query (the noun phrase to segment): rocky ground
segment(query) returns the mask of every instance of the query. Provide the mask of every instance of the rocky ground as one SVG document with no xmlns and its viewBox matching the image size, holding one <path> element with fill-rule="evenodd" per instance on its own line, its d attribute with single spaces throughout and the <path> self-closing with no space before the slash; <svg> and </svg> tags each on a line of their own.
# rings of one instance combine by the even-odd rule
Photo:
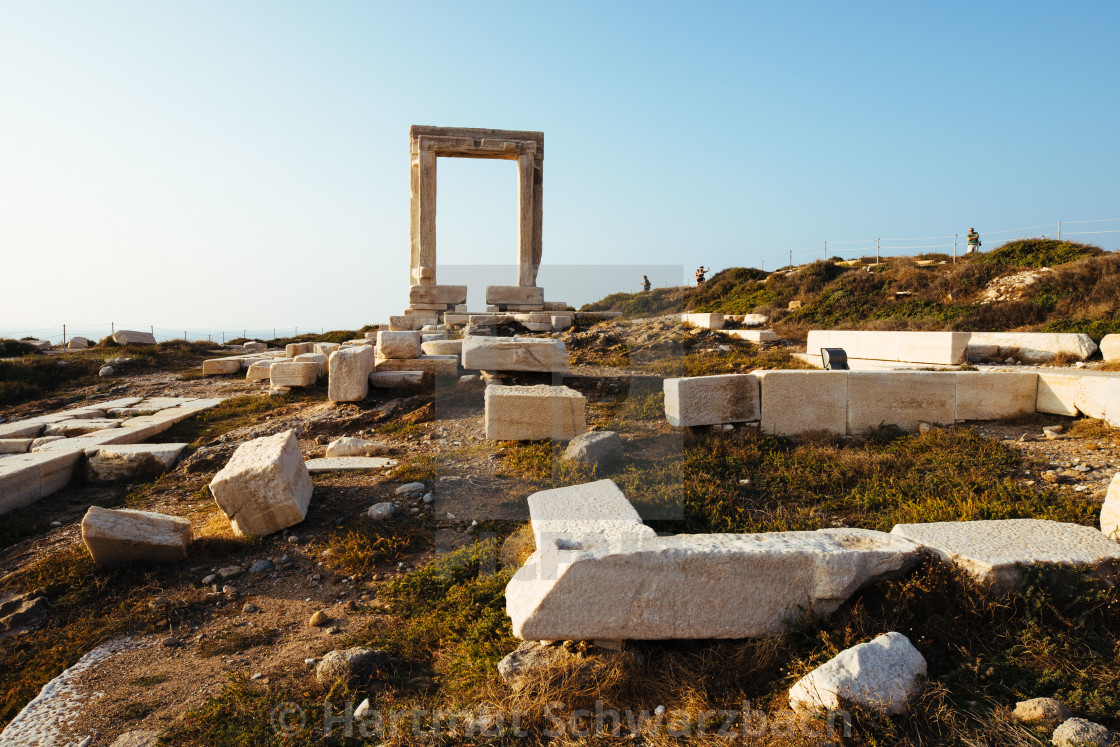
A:
<svg viewBox="0 0 1120 747">
<path fill-rule="evenodd" d="M 236 672 L 259 684 L 304 682 L 325 653 L 342 645 L 353 632 L 393 623 L 378 595 L 379 586 L 440 554 L 472 542 L 492 522 L 519 523 L 528 518 L 524 497 L 535 489 L 531 473 L 509 467 L 510 447 L 483 440 L 482 382 L 476 380 L 442 392 L 375 393 L 360 405 L 331 406 L 321 388 L 239 416 L 179 424 L 157 439 L 192 443 L 174 471 L 129 493 L 130 487 L 76 482 L 34 507 L 39 519 L 51 524 L 0 549 L 0 602 L 17 595 L 12 580 L 36 560 L 80 545 L 80 519 L 90 505 L 126 505 L 190 518 L 203 551 L 162 576 L 145 603 L 154 623 L 127 636 L 128 646 L 75 676 L 73 686 L 84 704 L 63 724 L 53 725 L 61 745 L 93 735 L 92 745 L 106 744 L 128 731 L 158 732 L 220 690 Z M 340 436 L 360 436 L 384 443 L 398 467 L 379 471 L 332 472 L 313 475 L 315 493 L 306 521 L 280 535 L 252 543 L 235 542 L 204 486 L 241 442 L 289 429 L 295 429 L 304 458 L 323 457 L 327 443 Z M 706 353 L 738 354 L 733 365 L 748 370 L 758 363 L 758 349 L 702 330 L 683 330 L 675 316 L 578 328 L 563 334 L 574 361 L 569 383 L 589 396 L 591 422 L 603 428 L 614 423 L 634 383 Z M 1026 485 L 1060 485 L 1099 505 L 1112 474 L 1120 469 L 1120 439 L 1111 431 L 1075 425 L 1070 418 L 1038 417 L 1023 422 L 977 424 L 978 432 L 1022 451 L 1032 463 L 1018 478 Z M 393 501 L 414 542 L 357 571 L 339 560 L 347 533 L 369 506 L 384 501 Z M 171 371 L 126 378 L 113 396 L 268 397 L 267 389 L 239 378 L 196 378 Z M 15 418 L 60 407 L 94 392 L 88 388 L 6 411 L 4 417 Z M 626 441 L 670 432 L 663 419 L 630 420 Z M 33 617 L 0 636 L 35 636 L 43 617 Z M 426 686 L 422 672 L 402 672 L 420 691 Z M 774 345 L 766 355 L 788 356 L 795 346 Z"/>
</svg>

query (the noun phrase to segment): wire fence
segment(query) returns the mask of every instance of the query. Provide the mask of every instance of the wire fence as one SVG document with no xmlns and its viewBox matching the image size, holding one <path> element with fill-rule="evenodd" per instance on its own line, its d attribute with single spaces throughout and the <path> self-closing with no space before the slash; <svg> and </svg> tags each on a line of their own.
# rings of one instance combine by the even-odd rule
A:
<svg viewBox="0 0 1120 747">
<path fill-rule="evenodd" d="M 951 254 L 955 257 L 966 253 L 968 248 L 965 234 L 955 233 L 936 236 L 904 238 L 891 238 L 877 237 L 869 239 L 845 241 L 822 241 L 814 246 L 788 250 L 774 255 L 763 261 L 761 269 L 788 269 L 800 263 L 837 256 L 862 257 L 877 257 L 924 253 Z M 1024 227 L 994 230 L 979 230 L 983 250 L 989 250 L 997 248 L 1011 241 L 1027 238 L 1055 238 L 1102 236 L 1120 233 L 1120 218 L 1106 219 L 1064 220 Z M 1097 228 L 1093 228 L 1100 224 L 1112 224 Z"/>
<path fill-rule="evenodd" d="M 303 326 L 264 328 L 216 329 L 172 329 L 159 327 L 149 324 L 139 324 L 109 322 L 105 323 L 81 324 L 64 323 L 48 327 L 24 330 L 0 328 L 0 339 L 16 339 L 31 338 L 48 341 L 53 345 L 63 345 L 76 337 L 83 337 L 94 343 L 121 330 L 145 332 L 153 334 L 158 342 L 177 340 L 200 341 L 211 341 L 221 343 L 240 338 L 266 340 L 298 336 L 304 334 L 325 334 L 326 328 L 322 326 Z"/>
</svg>

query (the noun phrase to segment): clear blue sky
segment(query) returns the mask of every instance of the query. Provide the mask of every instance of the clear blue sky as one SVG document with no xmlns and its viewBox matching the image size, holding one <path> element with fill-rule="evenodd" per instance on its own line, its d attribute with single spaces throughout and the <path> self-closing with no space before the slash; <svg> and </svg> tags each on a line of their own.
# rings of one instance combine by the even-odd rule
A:
<svg viewBox="0 0 1120 747">
<path fill-rule="evenodd" d="M 68 2 L 0 1 L 0 328 L 11 330 L 107 321 L 164 328 L 353 327 L 398 313 L 408 303 L 408 127 L 412 123 L 544 131 L 544 263 L 618 266 L 617 287 L 633 290 L 644 266 L 776 266 L 788 253 L 842 241 L 987 232 L 1074 219 L 1120 218 L 1120 5 L 1113 3 L 678 3 Z M 441 265 L 503 264 L 515 258 L 516 169 L 510 162 L 439 160 L 439 258 Z M 548 298 L 578 303 L 589 300 L 579 286 L 545 290 Z M 1064 226 L 1062 231 L 1120 229 L 1119 222 Z M 1120 233 L 1080 237 L 1120 249 Z M 674 271 L 658 272 L 657 284 L 679 283 Z"/>
</svg>

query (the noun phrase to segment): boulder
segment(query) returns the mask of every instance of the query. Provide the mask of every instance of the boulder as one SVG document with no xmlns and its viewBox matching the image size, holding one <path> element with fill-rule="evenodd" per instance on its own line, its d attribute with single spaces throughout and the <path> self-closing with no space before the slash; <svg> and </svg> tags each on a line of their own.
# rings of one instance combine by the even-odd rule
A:
<svg viewBox="0 0 1120 747">
<path fill-rule="evenodd" d="M 173 443 L 169 444 L 153 443 L 152 444 L 106 445 L 86 450 L 88 477 L 94 481 L 128 480 L 153 477 L 164 473 L 172 468 L 187 445 L 183 443 Z"/>
<path fill-rule="evenodd" d="M 85 349 L 90 346 L 90 341 L 84 337 L 78 336 L 70 339 L 66 346 L 68 350 L 76 350 Z"/>
<path fill-rule="evenodd" d="M 105 365 L 100 368 L 98 372 L 98 376 L 102 378 L 108 378 L 113 376 L 117 373 L 114 367 L 109 365 Z"/>
<path fill-rule="evenodd" d="M 285 345 L 285 357 L 293 360 L 296 356 L 307 353 L 314 353 L 314 342 L 302 342 L 300 343 L 290 343 Z"/>
<path fill-rule="evenodd" d="M 1072 715 L 1068 707 L 1056 699 L 1047 697 L 1041 697 L 1017 702 L 1011 718 L 1018 722 L 1028 724 L 1059 724 L 1069 719 Z"/>
<path fill-rule="evenodd" d="M 1120 334 L 1112 334 L 1104 336 L 1099 346 L 1102 356 L 1105 361 L 1109 361 L 1120 360 Z"/>
<path fill-rule="evenodd" d="M 160 733 L 159 731 L 143 730 L 135 730 L 121 733 L 108 747 L 155 747 Z"/>
<path fill-rule="evenodd" d="M 388 658 L 383 651 L 361 647 L 354 647 L 342 650 L 333 650 L 327 653 L 316 667 L 316 678 L 322 687 L 329 687 L 340 681 L 348 683 L 353 683 L 376 675 L 379 669 L 388 663 Z"/>
<path fill-rule="evenodd" d="M 411 331 L 380 331 L 377 337 L 377 357 L 387 359 L 410 359 L 418 357 L 421 353 L 421 336 L 419 332 Z"/>
<path fill-rule="evenodd" d="M 1120 546 L 1092 527 L 1045 520 L 1025 519 L 896 524 L 891 533 L 913 541 L 967 572 L 983 584 L 990 584 L 998 593 L 1007 590 L 1020 582 L 1023 567 L 1042 564 L 1087 568 L 1109 575 L 1120 562 Z"/>
<path fill-rule="evenodd" d="M 903 634 L 890 632 L 845 650 L 798 681 L 790 690 L 789 702 L 794 711 L 833 711 L 853 705 L 887 715 L 898 715 L 907 712 L 910 704 L 920 693 L 927 670 L 926 660 Z"/>
<path fill-rule="evenodd" d="M 1110 483 L 1105 500 L 1102 506 L 1100 514 L 1100 527 L 1103 534 L 1111 539 L 1120 541 L 1120 472 L 1116 472 Z"/>
<path fill-rule="evenodd" d="M 586 398 L 576 390 L 561 386 L 517 386 L 489 385 L 485 391 L 485 435 L 488 440 L 568 440 L 586 432 Z"/>
<path fill-rule="evenodd" d="M 371 506 L 366 512 L 367 517 L 375 521 L 380 521 L 393 517 L 397 512 L 397 508 L 392 502 L 380 502 Z"/>
<path fill-rule="evenodd" d="M 331 442 L 328 446 L 326 452 L 327 458 L 356 456 L 361 457 L 385 456 L 390 453 L 389 445 L 361 438 L 343 436 Z"/>
<path fill-rule="evenodd" d="M 752 374 L 725 374 L 721 375 L 665 379 L 663 383 L 664 397 L 664 408 L 667 421 L 674 426 L 694 426 L 755 421 L 760 420 L 760 399 L 759 380 Z"/>
<path fill-rule="evenodd" d="M 331 353 L 328 362 L 328 399 L 334 402 L 351 402 L 364 400 L 369 393 L 369 374 L 373 371 L 374 359 L 373 349 L 368 346 L 358 346 L 339 349 Z"/>
<path fill-rule="evenodd" d="M 568 445 L 563 455 L 563 459 L 594 467 L 598 470 L 604 470 L 617 464 L 621 457 L 622 443 L 619 434 L 613 431 L 593 431 L 576 436 Z"/>
<path fill-rule="evenodd" d="M 1069 718 L 1056 728 L 1052 736 L 1052 744 L 1058 747 L 1105 747 L 1111 743 L 1111 733 L 1107 727 L 1081 718 Z"/>
<path fill-rule="evenodd" d="M 128 330 L 117 330 L 112 336 L 113 341 L 120 345 L 133 344 L 156 344 L 156 340 L 154 336 L 151 332 L 147 332 Z"/>
<path fill-rule="evenodd" d="M 288 430 L 274 435 L 256 439 L 240 445 L 224 468 L 215 475 L 209 486 L 218 505 L 229 519 L 235 534 L 246 536 L 266 535 L 300 523 L 305 517 L 313 489 L 294 431 Z"/>
<path fill-rule="evenodd" d="M 568 352 L 563 342 L 559 339 L 516 337 L 509 338 L 487 337 L 473 337 L 462 340 L 462 364 L 465 369 L 496 371 L 515 371 L 568 372 L 570 367 Z"/>
<path fill-rule="evenodd" d="M 91 505 L 81 523 L 82 539 L 97 565 L 104 566 L 133 562 L 165 563 L 178 562 L 186 558 L 192 535 L 190 520 L 151 512 L 126 509 L 106 509 Z"/>
</svg>

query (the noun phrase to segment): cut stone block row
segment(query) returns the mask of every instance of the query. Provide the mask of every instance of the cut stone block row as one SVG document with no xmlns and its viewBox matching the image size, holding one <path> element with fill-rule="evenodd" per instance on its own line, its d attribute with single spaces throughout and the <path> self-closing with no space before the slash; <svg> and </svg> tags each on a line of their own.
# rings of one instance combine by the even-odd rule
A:
<svg viewBox="0 0 1120 747">
<path fill-rule="evenodd" d="M 153 477 L 164 473 L 172 468 L 187 445 L 183 443 L 172 443 L 168 444 L 152 444 L 108 445 L 87 449 L 85 453 L 87 460 L 87 473 L 93 481 L 109 481 Z"/>
<path fill-rule="evenodd" d="M 970 333 L 964 332 L 893 332 L 871 331 L 814 330 L 809 332 L 806 349 L 809 355 L 819 355 L 822 348 L 843 348 L 849 359 L 863 359 L 902 362 L 952 365 L 963 363 Z"/>
<path fill-rule="evenodd" d="M 570 440 L 586 431 L 586 398 L 575 390 L 562 386 L 508 386 L 492 384 L 485 389 L 485 433 L 488 440 Z"/>
<path fill-rule="evenodd" d="M 742 535 L 686 535 L 659 537 L 618 507 L 620 493 L 610 480 L 592 484 L 544 491 L 529 498 L 538 548 L 506 587 L 507 609 L 515 635 L 526 640 L 547 640 L 737 638 L 774 634 L 809 611 L 828 615 L 860 588 L 881 579 L 895 577 L 916 564 L 921 555 L 919 546 L 904 538 L 870 530 L 846 529 Z"/>
<path fill-rule="evenodd" d="M 566 372 L 570 369 L 568 352 L 563 342 L 555 339 L 522 337 L 502 338 L 475 337 L 462 340 L 462 366 L 470 370 L 511 371 Z"/>
<path fill-rule="evenodd" d="M 1010 332 L 972 332 L 967 343 L 967 354 L 970 359 L 995 359 L 1001 361 L 1011 356 L 1028 363 L 1046 363 L 1063 354 L 1073 356 L 1079 360 L 1084 360 L 1097 351 L 1098 347 L 1088 335 L 1076 333 L 1032 333 Z"/>
<path fill-rule="evenodd" d="M 133 562 L 172 563 L 186 560 L 192 537 L 191 523 L 187 519 L 151 512 L 126 509 L 111 510 L 91 505 L 81 521 L 82 538 L 97 566 L 109 566 Z"/>
<path fill-rule="evenodd" d="M 817 432 L 834 435 L 859 435 L 883 426 L 892 426 L 909 431 L 917 430 L 920 423 L 948 425 L 958 421 L 1003 419 L 1034 413 L 1038 376 L 1032 372 L 804 371 L 770 370 L 752 373 L 672 379 L 664 381 L 666 419 L 671 425 L 692 426 L 758 421 L 763 432 L 788 436 Z"/>
<path fill-rule="evenodd" d="M 258 536 L 270 534 L 301 522 L 305 517 L 313 489 L 294 431 L 290 430 L 241 444 L 224 467 L 215 476 L 208 486 L 217 504 L 229 519 L 234 533 L 244 536 Z"/>
<path fill-rule="evenodd" d="M 1070 416 L 1082 415 L 1104 420 L 1113 427 L 1120 428 L 1120 375 L 1103 372 L 1080 371 L 1057 373 L 1038 373 L 1039 380 L 1036 407 L 1037 412 Z"/>
</svg>

